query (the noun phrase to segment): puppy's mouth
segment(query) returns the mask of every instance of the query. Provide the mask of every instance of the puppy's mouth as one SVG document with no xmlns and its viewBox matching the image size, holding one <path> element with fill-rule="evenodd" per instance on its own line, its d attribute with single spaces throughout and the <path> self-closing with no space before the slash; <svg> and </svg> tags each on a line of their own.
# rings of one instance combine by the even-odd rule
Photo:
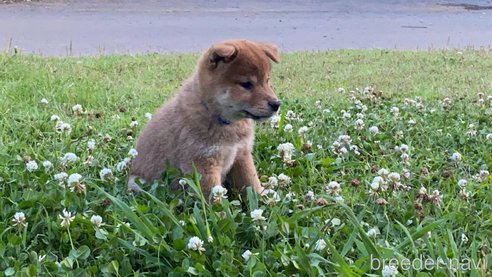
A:
<svg viewBox="0 0 492 277">
<path fill-rule="evenodd" d="M 254 120 L 261 120 L 266 119 L 272 116 L 270 115 L 256 115 L 246 110 L 241 111 L 243 112 L 243 113 L 246 118 L 250 118 Z"/>
</svg>

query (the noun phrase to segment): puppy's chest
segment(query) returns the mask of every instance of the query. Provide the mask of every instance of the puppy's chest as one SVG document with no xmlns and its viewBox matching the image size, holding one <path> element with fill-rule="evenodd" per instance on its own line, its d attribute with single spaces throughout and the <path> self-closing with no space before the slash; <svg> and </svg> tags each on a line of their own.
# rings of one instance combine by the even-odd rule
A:
<svg viewBox="0 0 492 277">
<path fill-rule="evenodd" d="M 249 148 L 247 141 L 242 141 L 237 143 L 231 144 L 218 144 L 210 145 L 204 148 L 201 153 L 203 158 L 210 160 L 210 162 L 215 163 L 223 168 L 224 171 L 228 171 L 231 167 L 240 151 L 243 151 Z M 228 172 L 223 172 L 224 174 Z"/>
</svg>

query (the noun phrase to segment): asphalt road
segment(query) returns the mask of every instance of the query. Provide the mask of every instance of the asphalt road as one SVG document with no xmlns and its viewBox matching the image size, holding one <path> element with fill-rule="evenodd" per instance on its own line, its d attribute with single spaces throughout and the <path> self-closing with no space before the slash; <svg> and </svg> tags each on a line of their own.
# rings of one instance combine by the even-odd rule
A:
<svg viewBox="0 0 492 277">
<path fill-rule="evenodd" d="M 124 0 L 102 1 L 93 0 L 79 1 L 48 0 L 48 1 L 0 4 L 0 48 L 12 50 L 15 46 L 26 52 L 52 56 L 122 53 L 171 52 L 196 52 L 202 50 L 214 42 L 230 38 L 246 38 L 276 43 L 283 51 L 308 50 L 324 50 L 346 48 L 358 49 L 375 48 L 398 49 L 412 49 L 480 47 L 490 47 L 492 43 L 492 1 L 451 1 L 357 0 L 255 1 L 226 0 L 206 1 L 195 0 L 189 1 Z"/>
</svg>

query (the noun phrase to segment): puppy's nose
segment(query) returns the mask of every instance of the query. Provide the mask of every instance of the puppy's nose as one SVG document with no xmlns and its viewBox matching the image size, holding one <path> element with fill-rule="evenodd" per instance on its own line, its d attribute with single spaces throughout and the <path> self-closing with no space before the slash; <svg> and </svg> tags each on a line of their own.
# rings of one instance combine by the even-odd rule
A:
<svg viewBox="0 0 492 277">
<path fill-rule="evenodd" d="M 278 111 L 279 108 L 281 104 L 281 102 L 277 100 L 273 101 L 269 101 L 268 104 L 272 109 L 274 111 Z"/>
</svg>

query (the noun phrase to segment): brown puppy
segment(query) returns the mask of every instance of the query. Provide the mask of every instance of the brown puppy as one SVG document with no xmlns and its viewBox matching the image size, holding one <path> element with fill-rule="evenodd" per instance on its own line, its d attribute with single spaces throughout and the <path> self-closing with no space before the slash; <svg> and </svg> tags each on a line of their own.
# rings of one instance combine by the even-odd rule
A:
<svg viewBox="0 0 492 277">
<path fill-rule="evenodd" d="M 136 146 L 138 156 L 133 160 L 128 187 L 133 190 L 138 189 L 135 179 L 141 177 L 141 182 L 159 179 L 165 169 L 166 161 L 184 173 L 193 173 L 193 163 L 202 177 L 201 184 L 204 195 L 208 197 L 212 188 L 227 181 L 242 191 L 248 186 L 252 186 L 259 194 L 262 190 L 251 154 L 254 137 L 254 120 L 266 119 L 278 111 L 280 103 L 270 85 L 271 59 L 278 64 L 279 58 L 276 46 L 245 40 L 229 40 L 212 46 L 207 50 L 199 61 L 194 73 L 183 86 L 177 95 L 162 106 L 141 133 Z"/>
</svg>

